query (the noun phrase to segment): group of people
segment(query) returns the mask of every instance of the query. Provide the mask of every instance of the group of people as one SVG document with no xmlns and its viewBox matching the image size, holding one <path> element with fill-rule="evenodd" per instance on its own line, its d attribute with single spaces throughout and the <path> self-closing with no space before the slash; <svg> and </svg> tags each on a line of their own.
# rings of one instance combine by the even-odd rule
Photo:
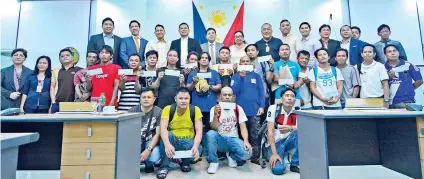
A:
<svg viewBox="0 0 424 179">
<path fill-rule="evenodd" d="M 226 157 L 230 167 L 242 166 L 248 158 L 252 163 L 261 164 L 261 158 L 266 158 L 270 162 L 273 174 L 281 175 L 285 172 L 284 156 L 287 151 L 292 151 L 290 171 L 300 172 L 297 151 L 296 116 L 293 112 L 295 108 L 303 110 L 336 110 L 344 108 L 348 98 L 382 98 L 386 108 L 404 108 L 410 103 L 414 103 L 415 89 L 422 85 L 423 81 L 419 69 L 408 61 L 401 43 L 390 39 L 390 27 L 384 24 L 377 28 L 381 40 L 373 45 L 359 40 L 361 31 L 358 27 L 342 26 L 340 30 L 342 41 L 330 40 L 331 26 L 324 24 L 319 29 L 321 39 L 315 39 L 310 36 L 311 26 L 306 22 L 301 23 L 299 28 L 302 38 L 291 35 L 291 23 L 285 19 L 280 24 L 282 39 L 272 36 L 272 24 L 266 23 L 261 26 L 262 39 L 253 44 L 246 44 L 242 30 L 234 33 L 235 40 L 234 45 L 228 47 L 216 41 L 216 30 L 209 27 L 206 32 L 207 43 L 201 44 L 195 39 L 189 38 L 189 27 L 186 22 L 179 25 L 180 38 L 170 43 L 164 40 L 165 32 L 164 26 L 156 25 L 155 30 L 156 40 L 148 41 L 140 36 L 140 23 L 134 20 L 128 25 L 132 35 L 124 39 L 113 34 L 114 22 L 111 18 L 105 18 L 102 23 L 103 33 L 91 36 L 87 48 L 87 68 L 77 67 L 74 59 L 75 51 L 69 48 L 63 48 L 59 53 L 61 68 L 52 69 L 50 56 L 41 56 L 37 59 L 34 71 L 22 65 L 27 57 L 26 49 L 15 49 L 12 53 L 13 65 L 1 70 L 2 102 L 2 109 L 17 108 L 26 113 L 54 113 L 60 111 L 59 102 L 96 102 L 103 93 L 106 98 L 106 105 L 115 106 L 119 111 L 144 112 L 142 119 L 141 142 L 142 148 L 140 160 L 146 163 L 145 172 L 154 172 L 154 164 L 160 163 L 160 168 L 157 172 L 158 179 L 167 177 L 170 161 L 179 163 L 183 172 L 190 172 L 190 164 L 200 160 L 199 155 L 207 156 L 209 163 L 208 173 L 215 173 L 219 167 L 218 157 Z M 174 160 L 175 151 L 190 150 L 194 159 Z M 124 73 L 124 69 L 130 69 L 131 73 Z M 267 129 L 265 133 L 261 128 Z"/>
</svg>

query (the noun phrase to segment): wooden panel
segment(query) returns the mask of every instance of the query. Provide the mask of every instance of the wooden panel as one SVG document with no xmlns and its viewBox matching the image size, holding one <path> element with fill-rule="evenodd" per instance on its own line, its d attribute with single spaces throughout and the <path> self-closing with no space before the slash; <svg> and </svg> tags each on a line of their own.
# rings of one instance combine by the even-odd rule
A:
<svg viewBox="0 0 424 179">
<path fill-rule="evenodd" d="M 112 142 L 116 142 L 116 124 L 112 122 L 65 122 L 63 132 L 63 143 L 90 143 L 92 142 L 97 143 Z M 91 127 L 91 137 L 88 135 Z"/>
<path fill-rule="evenodd" d="M 420 159 L 424 159 L 424 138 L 419 138 L 419 145 L 420 155 Z"/>
<path fill-rule="evenodd" d="M 62 166 L 73 165 L 115 165 L 115 143 L 66 143 L 62 145 L 62 153 L 61 164 Z"/>
<path fill-rule="evenodd" d="M 424 136 L 421 132 L 421 129 L 424 128 L 424 118 L 422 117 L 418 117 L 416 118 L 417 124 L 417 129 L 418 137 L 424 137 Z"/>
<path fill-rule="evenodd" d="M 61 169 L 60 175 L 60 179 L 114 179 L 115 171 L 115 166 L 113 165 L 98 165 L 96 166 L 62 166 Z M 85 177 L 87 173 L 89 173 L 89 177 L 87 178 Z"/>
</svg>

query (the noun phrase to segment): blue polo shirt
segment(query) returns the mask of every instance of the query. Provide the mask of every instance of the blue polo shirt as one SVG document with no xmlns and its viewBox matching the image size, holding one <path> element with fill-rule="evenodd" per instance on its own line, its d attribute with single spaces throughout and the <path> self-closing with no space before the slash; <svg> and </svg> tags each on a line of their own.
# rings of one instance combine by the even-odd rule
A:
<svg viewBox="0 0 424 179">
<path fill-rule="evenodd" d="M 417 67 L 409 62 L 405 62 L 404 60 L 400 59 L 400 61 L 396 68 L 398 67 L 407 69 L 409 69 L 402 72 L 398 72 L 394 78 L 390 79 L 389 78 L 390 98 L 390 104 L 393 104 L 392 105 L 404 102 L 415 102 L 415 89 L 413 83 L 418 80 L 422 80 L 422 77 L 418 67 Z M 385 65 L 386 70 L 388 71 L 392 70 L 392 67 L 388 64 L 390 63 L 386 62 Z"/>
<path fill-rule="evenodd" d="M 233 92 L 236 96 L 236 104 L 240 105 L 243 109 L 247 117 L 256 116 L 258 109 L 261 108 L 265 109 L 265 93 L 260 75 L 254 72 L 247 72 L 245 77 L 243 78 L 240 77 L 240 72 L 238 72 L 232 76 L 232 86 Z"/>
<path fill-rule="evenodd" d="M 217 104 L 217 97 L 215 92 L 214 91 L 210 91 L 208 95 L 204 96 L 198 96 L 198 95 L 195 89 L 194 89 L 192 93 L 192 104 L 198 107 L 199 107 L 202 112 L 210 112 L 210 109 Z M 209 85 L 213 86 L 214 85 L 221 84 L 221 80 L 219 75 L 217 71 L 210 69 L 207 71 L 211 73 L 211 78 L 207 80 Z M 198 70 L 196 70 L 189 73 L 187 81 L 187 85 L 193 83 L 193 77 L 197 76 Z"/>
<path fill-rule="evenodd" d="M 296 82 L 299 76 L 300 71 L 301 73 L 301 68 L 297 63 L 290 60 L 288 60 L 285 64 L 283 60 L 280 60 L 274 64 L 274 74 L 278 74 L 279 72 L 280 67 L 284 67 L 287 65 L 293 77 L 293 80 Z M 281 95 L 281 92 L 285 90 L 286 89 L 285 85 L 284 85 L 275 90 L 275 97 L 276 99 L 280 99 Z M 300 99 L 300 94 L 298 89 L 296 89 L 296 99 Z"/>
</svg>

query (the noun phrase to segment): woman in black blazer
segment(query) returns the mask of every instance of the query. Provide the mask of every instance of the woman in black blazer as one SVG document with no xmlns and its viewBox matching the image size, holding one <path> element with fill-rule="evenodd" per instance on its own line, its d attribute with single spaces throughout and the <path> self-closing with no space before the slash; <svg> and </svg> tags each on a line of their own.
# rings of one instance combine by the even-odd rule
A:
<svg viewBox="0 0 424 179">
<path fill-rule="evenodd" d="M 20 107 L 20 112 L 31 113 L 48 113 L 50 106 L 51 101 L 50 96 L 50 90 L 52 73 L 51 66 L 51 59 L 47 56 L 40 56 L 37 60 L 35 65 L 34 72 L 25 79 L 25 83 L 22 90 L 22 101 Z"/>
<path fill-rule="evenodd" d="M 25 78 L 33 72 L 31 70 L 23 65 L 27 57 L 27 50 L 19 48 L 14 50 L 11 52 L 13 65 L 5 68 L 1 69 L 1 110 L 12 108 L 19 108 L 21 100 L 21 90 L 24 84 Z"/>
<path fill-rule="evenodd" d="M 335 59 L 337 52 L 337 50 L 341 48 L 341 46 L 340 41 L 330 39 L 331 32 L 331 28 L 329 25 L 325 24 L 323 24 L 319 29 L 319 33 L 321 37 L 321 39 L 319 40 L 323 48 L 325 48 L 328 50 L 328 54 L 330 58 L 330 62 L 329 60 L 331 66 L 337 66 L 337 63 Z"/>
</svg>

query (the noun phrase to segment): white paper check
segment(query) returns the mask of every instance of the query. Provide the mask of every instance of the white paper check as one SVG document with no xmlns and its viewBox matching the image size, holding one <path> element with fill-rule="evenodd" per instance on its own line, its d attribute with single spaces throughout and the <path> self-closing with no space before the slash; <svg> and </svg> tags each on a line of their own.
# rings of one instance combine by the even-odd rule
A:
<svg viewBox="0 0 424 179">
<path fill-rule="evenodd" d="M 238 67 L 238 71 L 246 71 L 250 72 L 253 71 L 253 65 L 239 65 Z"/>
<path fill-rule="evenodd" d="M 235 103 L 225 102 L 219 102 L 220 107 L 223 109 L 229 109 L 234 110 L 236 108 L 236 104 Z"/>
<path fill-rule="evenodd" d="M 175 151 L 175 155 L 174 158 L 181 158 L 179 159 L 184 158 L 193 158 L 192 153 L 192 151 L 190 150 L 186 150 L 184 151 Z"/>
<path fill-rule="evenodd" d="M 154 71 L 143 71 L 142 74 L 143 72 L 143 77 L 156 77 L 156 72 Z"/>
<path fill-rule="evenodd" d="M 170 70 L 166 69 L 165 71 L 165 75 L 170 76 L 174 76 L 179 77 L 180 73 L 180 71 L 174 70 Z"/>
<path fill-rule="evenodd" d="M 299 72 L 299 77 L 302 78 L 303 78 L 307 77 L 306 73 L 301 72 L 300 74 Z"/>
<path fill-rule="evenodd" d="M 191 69 L 195 67 L 197 65 L 193 63 L 189 63 L 189 64 L 184 65 L 184 68 L 189 69 Z"/>
<path fill-rule="evenodd" d="M 267 56 L 258 57 L 258 62 L 266 62 L 270 60 L 271 59 L 271 55 L 267 55 Z"/>
<path fill-rule="evenodd" d="M 409 70 L 409 66 L 407 65 L 403 65 L 398 67 L 392 68 L 392 72 L 393 71 L 397 73 L 407 71 Z"/>
<path fill-rule="evenodd" d="M 210 79 L 211 77 L 211 72 L 206 72 L 208 73 L 197 73 L 197 75 L 199 78 L 200 79 Z"/>
<path fill-rule="evenodd" d="M 219 64 L 218 70 L 219 69 L 233 69 L 233 64 Z"/>
<path fill-rule="evenodd" d="M 87 74 L 91 76 L 101 74 L 103 74 L 102 69 L 103 68 L 96 68 L 98 69 L 88 70 Z"/>
<path fill-rule="evenodd" d="M 294 80 L 292 79 L 279 79 L 278 82 L 279 85 L 283 85 L 290 84 L 288 85 L 294 84 Z"/>
<path fill-rule="evenodd" d="M 119 69 L 118 71 L 118 75 L 133 75 L 133 70 L 131 69 Z"/>
</svg>

